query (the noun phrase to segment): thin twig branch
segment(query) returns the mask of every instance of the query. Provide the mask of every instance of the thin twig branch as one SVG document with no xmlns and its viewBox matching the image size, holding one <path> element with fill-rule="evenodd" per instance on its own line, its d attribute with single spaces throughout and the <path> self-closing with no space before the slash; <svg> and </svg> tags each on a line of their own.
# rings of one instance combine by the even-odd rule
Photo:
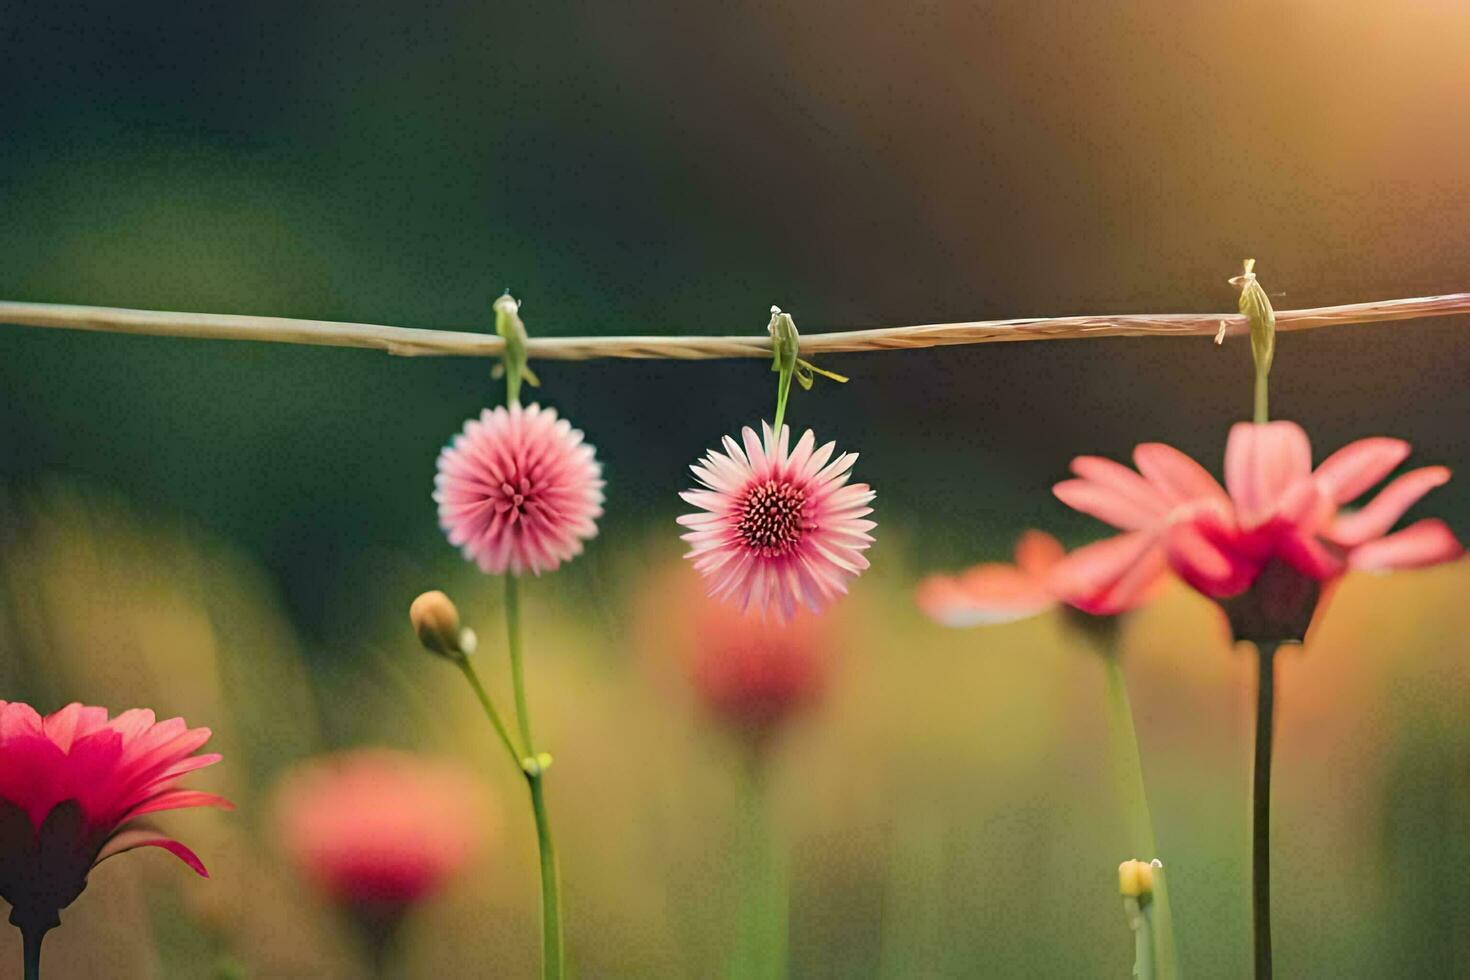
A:
<svg viewBox="0 0 1470 980">
<path fill-rule="evenodd" d="M 224 314 L 181 313 L 101 307 L 0 301 L 0 324 L 187 338 L 240 340 L 379 349 L 398 356 L 499 356 L 504 342 L 495 334 L 409 328 L 370 324 Z M 1232 314 L 1134 314 L 1011 319 L 803 334 L 800 351 L 805 355 L 841 352 L 907 349 L 1004 341 L 1071 339 L 1098 337 L 1193 336 L 1245 334 L 1249 328 L 1243 316 Z M 644 359 L 700 359 L 772 356 L 769 336 L 753 333 L 749 336 L 531 337 L 527 349 L 534 359 L 579 360 L 608 357 Z M 1276 321 L 1280 331 L 1470 314 L 1470 292 L 1277 312 Z"/>
</svg>

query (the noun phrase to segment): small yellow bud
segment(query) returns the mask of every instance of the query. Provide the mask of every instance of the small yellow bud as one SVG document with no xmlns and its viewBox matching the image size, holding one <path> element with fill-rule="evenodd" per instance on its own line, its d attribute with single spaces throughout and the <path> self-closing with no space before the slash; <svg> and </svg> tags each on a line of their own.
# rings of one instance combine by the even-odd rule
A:
<svg viewBox="0 0 1470 980">
<path fill-rule="evenodd" d="M 441 591 L 436 590 L 423 593 L 414 600 L 410 609 L 410 620 L 422 645 L 431 652 L 456 660 L 463 658 L 468 652 L 465 641 L 469 632 L 461 627 L 460 616 L 453 602 Z"/>
<path fill-rule="evenodd" d="M 1123 897 L 1142 898 L 1152 895 L 1155 865 L 1137 860 L 1128 860 L 1119 864 L 1119 874 L 1120 892 Z"/>
</svg>

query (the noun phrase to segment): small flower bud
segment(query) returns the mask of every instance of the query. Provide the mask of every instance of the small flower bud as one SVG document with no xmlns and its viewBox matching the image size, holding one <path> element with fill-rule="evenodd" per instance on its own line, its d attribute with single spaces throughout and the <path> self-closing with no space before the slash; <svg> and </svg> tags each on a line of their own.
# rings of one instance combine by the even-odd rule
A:
<svg viewBox="0 0 1470 980">
<path fill-rule="evenodd" d="M 1259 283 L 1254 270 L 1255 259 L 1245 259 L 1243 274 L 1228 281 L 1241 290 L 1239 301 L 1239 311 L 1249 322 L 1253 356 L 1258 373 L 1264 375 L 1269 373 L 1274 357 L 1276 322 L 1274 311 L 1266 293 Z"/>
<path fill-rule="evenodd" d="M 1154 872 L 1156 865 L 1136 860 L 1128 860 L 1119 864 L 1120 895 L 1129 898 L 1146 898 L 1152 894 L 1154 883 Z"/>
<path fill-rule="evenodd" d="M 452 601 L 441 591 L 436 590 L 421 594 L 413 602 L 410 609 L 410 620 L 421 644 L 429 651 L 456 660 L 462 659 L 474 647 L 473 633 L 462 628 L 458 611 Z"/>
</svg>

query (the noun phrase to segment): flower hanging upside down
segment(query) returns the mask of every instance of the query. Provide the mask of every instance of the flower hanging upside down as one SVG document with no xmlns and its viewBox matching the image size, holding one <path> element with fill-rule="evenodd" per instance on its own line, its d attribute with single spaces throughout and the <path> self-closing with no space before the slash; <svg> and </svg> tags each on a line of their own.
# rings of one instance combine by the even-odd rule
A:
<svg viewBox="0 0 1470 980">
<path fill-rule="evenodd" d="M 681 492 L 681 499 L 701 510 L 678 518 L 691 549 L 686 556 L 709 582 L 711 596 L 733 601 L 743 610 L 752 606 L 790 620 L 801 603 L 816 613 L 847 590 L 846 580 L 860 574 L 869 564 L 863 553 L 872 545 L 875 522 L 867 520 L 875 494 L 867 484 L 847 484 L 857 453 L 844 453 L 834 458 L 835 442 L 817 448 L 813 433 L 807 429 L 793 450 L 789 448 L 790 429 L 783 425 L 778 436 L 765 422 L 760 439 L 749 426 L 742 430 L 743 447 L 728 436 L 723 439 L 724 453 L 713 450 L 690 468 L 704 488 Z"/>
<path fill-rule="evenodd" d="M 604 483 L 593 447 L 552 408 L 515 405 L 484 410 L 477 419 L 471 419 L 439 456 L 434 495 L 441 525 L 451 543 L 488 574 L 549 572 L 583 552 L 583 543 L 597 534 L 596 520 L 603 515 Z"/>
<path fill-rule="evenodd" d="M 1303 633 L 1321 590 L 1352 568 L 1374 571 L 1422 567 L 1456 559 L 1465 550 L 1443 521 L 1428 518 L 1389 534 L 1400 517 L 1426 493 L 1451 477 L 1446 467 L 1425 467 L 1400 475 L 1360 510 L 1343 508 L 1386 477 L 1410 454 L 1408 442 L 1380 437 L 1357 440 L 1332 455 L 1313 471 L 1309 438 L 1298 424 L 1281 420 L 1264 424 L 1240 423 L 1232 428 L 1225 453 L 1225 488 L 1189 457 L 1162 444 L 1143 444 L 1134 451 L 1139 473 L 1106 459 L 1079 456 L 1071 466 L 1078 478 L 1058 483 L 1054 492 L 1064 503 L 1122 529 L 1126 533 L 1079 550 L 1061 561 L 1055 574 L 1062 578 L 1085 576 L 1106 579 L 1123 595 L 1154 575 L 1163 561 L 1197 591 L 1223 602 L 1259 591 L 1270 610 L 1244 609 L 1246 619 L 1262 614 L 1271 622 L 1252 622 L 1250 631 L 1278 626 L 1289 633 Z M 1302 636 L 1243 636 L 1236 612 L 1253 603 L 1241 599 L 1229 610 L 1239 639 L 1298 639 Z"/>
<path fill-rule="evenodd" d="M 157 722 L 152 711 L 135 708 L 109 720 L 107 709 L 73 703 L 44 718 L 27 704 L 0 701 L 0 895 L 12 905 L 10 921 L 25 933 L 42 934 L 59 924 L 59 913 L 84 891 L 90 869 L 113 855 L 144 846 L 160 847 L 180 858 L 202 877 L 208 875 L 200 859 L 185 845 L 137 821 L 145 815 L 165 810 L 209 806 L 233 809 L 232 804 L 217 795 L 174 787 L 182 776 L 221 760 L 218 754 L 194 755 L 212 735 L 208 728 L 189 729 L 181 718 Z"/>
</svg>

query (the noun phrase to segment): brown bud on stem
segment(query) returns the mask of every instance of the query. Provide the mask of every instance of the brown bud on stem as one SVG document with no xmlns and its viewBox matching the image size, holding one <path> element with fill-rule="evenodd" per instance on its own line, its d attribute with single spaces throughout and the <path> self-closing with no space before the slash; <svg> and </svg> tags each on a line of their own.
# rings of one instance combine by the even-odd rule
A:
<svg viewBox="0 0 1470 980">
<path fill-rule="evenodd" d="M 461 626 L 460 616 L 453 602 L 442 591 L 434 590 L 419 595 L 413 602 L 410 609 L 410 620 L 422 645 L 431 652 L 455 660 L 460 660 L 473 650 L 475 634 Z"/>
</svg>

